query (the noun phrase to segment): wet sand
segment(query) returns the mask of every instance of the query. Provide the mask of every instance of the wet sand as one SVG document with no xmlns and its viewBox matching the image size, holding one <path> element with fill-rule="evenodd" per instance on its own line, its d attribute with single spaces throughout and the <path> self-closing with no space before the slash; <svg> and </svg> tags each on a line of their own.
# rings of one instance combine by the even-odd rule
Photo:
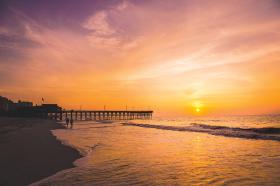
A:
<svg viewBox="0 0 280 186">
<path fill-rule="evenodd" d="M 0 185 L 27 185 L 49 176 L 61 170 L 74 167 L 73 162 L 82 156 L 77 151 L 67 146 L 62 145 L 52 134 L 50 130 L 62 128 L 64 127 L 53 121 L 48 120 L 24 118 L 14 118 L 0 117 Z"/>
</svg>

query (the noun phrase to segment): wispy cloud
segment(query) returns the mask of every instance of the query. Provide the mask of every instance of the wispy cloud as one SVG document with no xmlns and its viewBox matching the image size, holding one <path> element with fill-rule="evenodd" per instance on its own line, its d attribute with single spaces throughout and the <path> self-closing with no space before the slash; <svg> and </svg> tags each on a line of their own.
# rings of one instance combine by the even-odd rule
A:
<svg viewBox="0 0 280 186">
<path fill-rule="evenodd" d="M 120 24 L 116 24 L 116 21 L 120 22 L 120 20 L 113 20 L 114 17 L 122 17 L 122 14 L 125 14 L 126 11 L 131 12 L 129 9 L 133 7 L 133 4 L 127 1 L 123 1 L 116 5 L 108 7 L 102 10 L 98 11 L 91 15 L 86 19 L 82 25 L 82 26 L 89 31 L 86 37 L 91 45 L 96 48 L 111 49 L 116 50 L 128 50 L 132 48 L 136 47 L 141 40 L 141 37 L 128 38 L 129 32 L 125 36 L 124 30 Z"/>
<path fill-rule="evenodd" d="M 99 37 L 105 36 L 109 36 L 117 32 L 116 31 L 110 24 L 109 25 L 107 18 L 108 20 L 108 13 L 105 11 L 100 11 L 96 13 L 93 16 L 89 17 L 83 25 L 83 27 L 93 32 L 94 32 L 94 34 L 101 36 Z"/>
</svg>

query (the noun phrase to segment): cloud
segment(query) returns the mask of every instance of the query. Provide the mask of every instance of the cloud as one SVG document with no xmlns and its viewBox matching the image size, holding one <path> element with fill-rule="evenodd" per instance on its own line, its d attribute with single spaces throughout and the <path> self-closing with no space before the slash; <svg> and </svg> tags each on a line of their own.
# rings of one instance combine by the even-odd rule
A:
<svg viewBox="0 0 280 186">
<path fill-rule="evenodd" d="M 7 26 L 0 25 L 0 59 L 2 59 L 2 63 L 9 62 L 11 61 L 8 59 L 11 59 L 26 58 L 25 51 L 28 51 L 26 50 L 37 48 L 41 46 L 41 43 L 28 36 L 26 28 L 23 26 L 22 22 L 17 19 L 13 18 L 14 21 L 19 24 L 21 25 L 17 25 L 18 29 L 15 29 L 11 27 Z"/>
<path fill-rule="evenodd" d="M 88 18 L 82 26 L 90 31 L 90 33 L 86 36 L 88 40 L 91 45 L 97 48 L 109 48 L 118 46 L 120 44 L 121 40 L 117 35 L 116 31 L 111 25 L 108 21 L 108 12 L 104 11 L 98 11 L 93 15 Z"/>
<path fill-rule="evenodd" d="M 113 24 L 112 19 L 113 17 L 117 17 L 122 15 L 132 4 L 126 1 L 124 1 L 114 6 L 111 6 L 103 10 L 99 10 L 89 17 L 82 23 L 82 27 L 89 31 L 86 37 L 90 44 L 94 47 L 103 49 L 107 49 L 128 50 L 137 46 L 140 41 L 140 37 L 136 37 L 133 39 L 128 39 L 127 36 L 124 36 L 123 29 L 119 26 Z"/>
<path fill-rule="evenodd" d="M 108 12 L 104 11 L 98 11 L 93 15 L 88 18 L 82 26 L 90 31 L 89 35 L 87 37 L 88 41 L 90 42 L 92 46 L 99 48 L 109 48 L 118 46 L 120 44 L 121 40 L 117 35 L 116 31 L 111 25 L 108 21 Z"/>
<path fill-rule="evenodd" d="M 123 1 L 123 2 L 116 6 L 116 9 L 120 11 L 122 11 L 128 7 L 129 6 L 129 2 L 127 1 Z"/>
<path fill-rule="evenodd" d="M 115 33 L 116 32 L 111 26 L 108 22 L 107 18 L 108 18 L 107 12 L 105 11 L 100 11 L 96 13 L 93 16 L 89 17 L 83 25 L 83 27 L 95 33 L 96 35 L 105 36 L 111 35 Z"/>
</svg>

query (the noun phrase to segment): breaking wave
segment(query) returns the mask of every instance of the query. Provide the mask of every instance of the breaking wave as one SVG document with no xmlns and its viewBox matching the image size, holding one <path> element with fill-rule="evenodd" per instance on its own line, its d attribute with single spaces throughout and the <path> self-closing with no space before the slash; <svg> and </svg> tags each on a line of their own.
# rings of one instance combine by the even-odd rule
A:
<svg viewBox="0 0 280 186">
<path fill-rule="evenodd" d="M 280 136 L 275 136 L 270 134 L 280 134 L 280 128 L 269 127 L 265 128 L 244 128 L 234 127 L 220 126 L 216 126 L 204 124 L 193 123 L 189 126 L 182 127 L 178 126 L 156 125 L 150 124 L 128 123 L 123 123 L 124 126 L 134 126 L 147 128 L 151 128 L 165 130 L 179 131 L 196 132 L 207 133 L 212 135 L 230 137 L 240 138 L 262 140 L 269 140 L 280 141 Z"/>
</svg>

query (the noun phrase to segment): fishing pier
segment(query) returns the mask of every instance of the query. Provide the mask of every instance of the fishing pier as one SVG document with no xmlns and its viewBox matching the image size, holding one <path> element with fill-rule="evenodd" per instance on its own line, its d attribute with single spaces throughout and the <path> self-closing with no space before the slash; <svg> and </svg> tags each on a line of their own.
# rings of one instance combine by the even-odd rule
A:
<svg viewBox="0 0 280 186">
<path fill-rule="evenodd" d="M 53 112 L 48 112 L 47 115 L 48 118 L 56 120 L 61 121 L 65 120 L 67 118 L 75 120 L 81 120 L 79 121 L 86 120 L 130 120 L 139 119 L 144 120 L 152 119 L 152 117 L 153 111 L 149 110 L 145 111 L 126 111 L 104 110 L 97 110 L 93 111 L 85 110 L 61 110 L 63 111 Z"/>
</svg>

